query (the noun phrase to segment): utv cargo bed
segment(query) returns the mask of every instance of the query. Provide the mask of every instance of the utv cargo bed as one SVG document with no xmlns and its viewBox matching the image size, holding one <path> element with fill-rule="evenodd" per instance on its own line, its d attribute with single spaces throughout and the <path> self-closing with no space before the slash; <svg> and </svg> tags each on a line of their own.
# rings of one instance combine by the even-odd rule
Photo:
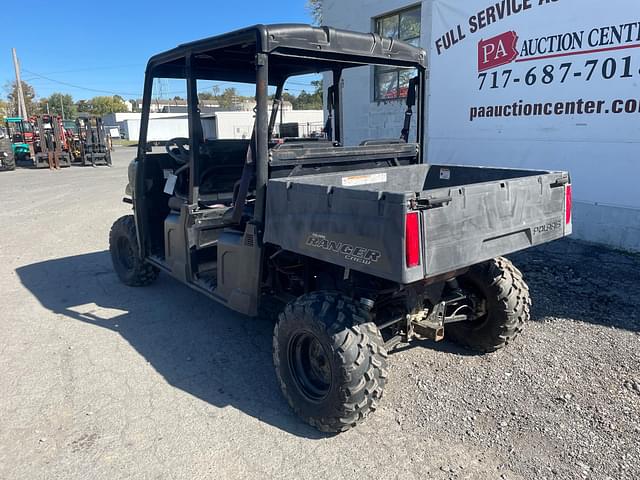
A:
<svg viewBox="0 0 640 480">
<path fill-rule="evenodd" d="M 264 240 L 287 250 L 405 284 L 450 272 L 541 243 L 560 238 L 571 233 L 570 203 L 571 188 L 568 172 L 558 172 L 423 164 L 276 179 L 269 180 L 267 191 L 267 209 Z"/>
</svg>

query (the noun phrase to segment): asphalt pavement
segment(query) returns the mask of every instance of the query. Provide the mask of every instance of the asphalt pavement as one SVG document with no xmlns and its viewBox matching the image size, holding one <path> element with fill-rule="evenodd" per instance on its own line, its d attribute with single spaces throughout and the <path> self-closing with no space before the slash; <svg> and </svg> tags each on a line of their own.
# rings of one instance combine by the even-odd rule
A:
<svg viewBox="0 0 640 480">
<path fill-rule="evenodd" d="M 165 275 L 149 288 L 129 288 L 117 281 L 108 252 L 108 233 L 113 220 L 132 211 L 122 200 L 132 148 L 117 147 L 113 167 L 74 167 L 57 171 L 22 169 L 0 173 L 0 284 L 2 315 L 0 342 L 0 479 L 244 479 L 248 478 L 327 479 L 446 479 L 639 478 L 638 417 L 640 410 L 640 328 L 637 283 L 640 258 L 604 250 L 608 263 L 625 262 L 624 281 L 627 303 L 620 318 L 614 293 L 600 302 L 579 294 L 580 311 L 552 300 L 574 276 L 567 271 L 555 272 L 558 264 L 587 262 L 594 252 L 579 243 L 562 244 L 573 254 L 539 252 L 522 260 L 534 276 L 533 300 L 544 307 L 513 346 L 491 356 L 470 355 L 447 343 L 426 342 L 391 354 L 391 374 L 380 409 L 359 427 L 339 435 L 323 435 L 295 418 L 279 391 L 271 361 L 271 322 L 247 318 L 229 311 Z M 597 412 L 614 419 L 605 426 L 575 423 Z M 584 384 L 597 391 L 592 401 L 570 408 L 585 393 Z M 560 426 L 585 430 L 583 439 L 560 434 Z M 535 382 L 518 382 L 524 375 L 534 376 Z M 584 293 L 579 282 L 571 287 Z M 526 428 L 539 420 L 540 428 Z M 555 417 L 545 417 L 555 407 Z"/>
</svg>

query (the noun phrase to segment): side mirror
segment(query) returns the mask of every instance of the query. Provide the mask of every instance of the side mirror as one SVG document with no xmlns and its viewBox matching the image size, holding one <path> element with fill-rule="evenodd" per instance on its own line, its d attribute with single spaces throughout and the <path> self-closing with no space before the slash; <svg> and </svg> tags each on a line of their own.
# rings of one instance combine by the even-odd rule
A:
<svg viewBox="0 0 640 480">
<path fill-rule="evenodd" d="M 152 151 L 152 147 L 151 145 L 147 143 L 145 146 L 145 149 L 144 149 L 146 153 L 151 153 Z"/>
</svg>

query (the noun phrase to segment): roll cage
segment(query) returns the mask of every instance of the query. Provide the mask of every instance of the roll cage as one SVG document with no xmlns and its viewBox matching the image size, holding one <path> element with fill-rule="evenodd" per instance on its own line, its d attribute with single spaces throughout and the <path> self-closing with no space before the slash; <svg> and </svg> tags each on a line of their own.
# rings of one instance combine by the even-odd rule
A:
<svg viewBox="0 0 640 480">
<path fill-rule="evenodd" d="M 166 52 L 153 56 L 146 67 L 140 132 L 137 154 L 138 163 L 135 188 L 137 192 L 144 192 L 145 164 L 153 82 L 155 78 L 186 79 L 189 143 L 189 187 L 188 204 L 197 206 L 201 179 L 200 146 L 204 141 L 197 92 L 197 80 L 208 80 L 256 84 L 256 110 L 255 122 L 247 155 L 233 218 L 237 221 L 243 207 L 241 200 L 247 193 L 250 176 L 255 182 L 255 204 L 252 221 L 263 226 L 265 209 L 265 188 L 270 175 L 269 162 L 270 141 L 284 85 L 289 77 L 313 73 L 332 72 L 332 84 L 328 88 L 328 118 L 325 131 L 335 146 L 340 146 L 343 140 L 341 114 L 340 80 L 344 69 L 369 65 L 381 65 L 416 69 L 417 75 L 411 82 L 407 103 L 408 107 L 401 139 L 407 142 L 409 123 L 413 112 L 411 102 L 415 103 L 415 90 L 425 92 L 426 52 L 421 49 L 408 44 L 371 33 L 358 33 L 331 28 L 292 24 L 258 25 L 222 35 L 184 44 Z M 418 144 L 423 143 L 423 101 L 417 101 L 416 124 Z M 136 216 L 145 216 L 144 201 L 145 194 L 134 196 Z M 145 221 L 137 218 L 139 241 L 145 238 Z M 269 115 L 269 85 L 276 88 L 271 115 Z M 140 241 L 141 254 L 146 255 L 146 246 L 144 241 Z M 422 149 L 418 149 L 418 162 L 422 161 Z"/>
</svg>

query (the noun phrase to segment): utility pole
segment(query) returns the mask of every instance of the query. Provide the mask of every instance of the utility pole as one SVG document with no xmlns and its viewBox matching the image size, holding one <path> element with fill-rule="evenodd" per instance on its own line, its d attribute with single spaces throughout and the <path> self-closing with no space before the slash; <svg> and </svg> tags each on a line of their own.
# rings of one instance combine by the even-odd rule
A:
<svg viewBox="0 0 640 480">
<path fill-rule="evenodd" d="M 18 116 L 24 119 L 28 118 L 28 114 L 24 100 L 24 96 L 20 74 L 20 69 L 18 60 L 15 48 L 12 48 L 12 53 L 15 72 L 16 80 L 16 84 L 18 96 Z"/>
<path fill-rule="evenodd" d="M 62 95 L 60 95 L 60 100 L 61 112 L 62 118 L 64 121 L 65 115 L 64 110 L 63 99 Z"/>
</svg>

